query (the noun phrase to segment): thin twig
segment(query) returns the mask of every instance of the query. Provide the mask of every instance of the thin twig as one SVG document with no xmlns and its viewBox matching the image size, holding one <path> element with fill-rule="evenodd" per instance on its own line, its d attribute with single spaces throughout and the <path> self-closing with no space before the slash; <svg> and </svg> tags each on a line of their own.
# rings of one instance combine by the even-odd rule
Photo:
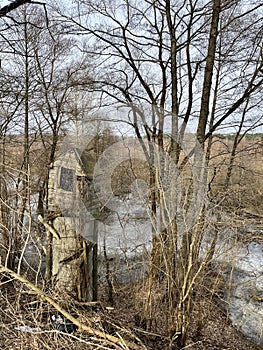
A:
<svg viewBox="0 0 263 350">
<path fill-rule="evenodd" d="M 44 220 L 44 218 L 40 215 L 38 215 L 38 219 L 40 222 L 41 223 L 45 226 L 45 228 L 51 232 L 57 240 L 60 240 L 60 237 L 56 230 Z"/>
</svg>

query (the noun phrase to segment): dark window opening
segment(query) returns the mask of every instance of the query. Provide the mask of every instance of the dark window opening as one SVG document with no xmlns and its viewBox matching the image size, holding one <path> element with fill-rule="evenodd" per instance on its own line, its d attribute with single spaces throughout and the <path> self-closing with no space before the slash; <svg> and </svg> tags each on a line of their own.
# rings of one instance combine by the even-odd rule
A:
<svg viewBox="0 0 263 350">
<path fill-rule="evenodd" d="M 60 188 L 66 191 L 73 192 L 74 188 L 74 170 L 62 167 L 61 168 L 60 175 L 59 188 Z"/>
</svg>

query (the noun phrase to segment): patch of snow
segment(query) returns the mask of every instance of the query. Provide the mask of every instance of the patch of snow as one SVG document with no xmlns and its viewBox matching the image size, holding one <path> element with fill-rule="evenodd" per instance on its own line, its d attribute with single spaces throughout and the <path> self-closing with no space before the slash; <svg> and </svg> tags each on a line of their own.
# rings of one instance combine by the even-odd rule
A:
<svg viewBox="0 0 263 350">
<path fill-rule="evenodd" d="M 18 330 L 22 332 L 28 332 L 30 333 L 37 332 L 41 331 L 41 329 L 37 327 L 38 328 L 33 328 L 29 326 L 20 326 L 16 327 L 13 329 Z"/>
</svg>

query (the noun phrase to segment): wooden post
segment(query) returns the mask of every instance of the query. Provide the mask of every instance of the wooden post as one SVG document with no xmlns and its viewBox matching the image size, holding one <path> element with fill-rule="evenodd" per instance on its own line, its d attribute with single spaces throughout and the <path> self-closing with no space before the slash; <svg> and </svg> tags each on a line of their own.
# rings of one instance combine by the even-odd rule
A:
<svg viewBox="0 0 263 350">
<path fill-rule="evenodd" d="M 98 246 L 96 243 L 93 247 L 93 269 L 92 273 L 93 285 L 93 301 L 97 301 L 98 297 Z"/>
</svg>

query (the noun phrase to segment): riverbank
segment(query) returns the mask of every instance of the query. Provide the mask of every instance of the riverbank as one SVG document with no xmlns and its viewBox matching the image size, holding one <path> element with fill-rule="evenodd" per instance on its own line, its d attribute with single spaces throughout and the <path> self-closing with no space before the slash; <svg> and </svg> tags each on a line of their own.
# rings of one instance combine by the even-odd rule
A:
<svg viewBox="0 0 263 350">
<path fill-rule="evenodd" d="M 0 348 L 16 350 L 20 349 L 27 350 L 61 349 L 66 350 L 117 349 L 121 349 L 120 346 L 115 346 L 104 340 L 99 340 L 95 335 L 91 336 L 84 332 L 78 330 L 71 334 L 58 332 L 52 325 L 51 316 L 58 311 L 45 302 L 40 300 L 36 295 L 29 293 L 22 287 L 15 283 L 6 285 L 1 288 L 0 309 Z M 139 324 L 138 311 L 134 307 L 133 291 L 137 290 L 136 298 L 142 298 L 143 289 L 141 285 L 127 284 L 115 286 L 113 293 L 113 303 L 109 304 L 107 289 L 104 283 L 99 289 L 99 303 L 92 306 L 74 302 L 61 296 L 59 302 L 81 322 L 101 331 L 125 339 L 132 339 L 141 349 L 154 350 L 169 350 L 169 342 L 165 335 L 164 326 L 164 315 L 160 307 L 155 314 L 156 323 L 154 332 L 146 329 L 144 324 Z M 226 313 L 216 300 L 204 297 L 202 301 L 203 310 L 209 310 L 203 329 L 198 328 L 199 322 L 203 315 L 198 307 L 194 307 L 189 329 L 189 336 L 185 350 L 259 350 L 263 348 L 250 341 L 230 324 Z"/>
</svg>

